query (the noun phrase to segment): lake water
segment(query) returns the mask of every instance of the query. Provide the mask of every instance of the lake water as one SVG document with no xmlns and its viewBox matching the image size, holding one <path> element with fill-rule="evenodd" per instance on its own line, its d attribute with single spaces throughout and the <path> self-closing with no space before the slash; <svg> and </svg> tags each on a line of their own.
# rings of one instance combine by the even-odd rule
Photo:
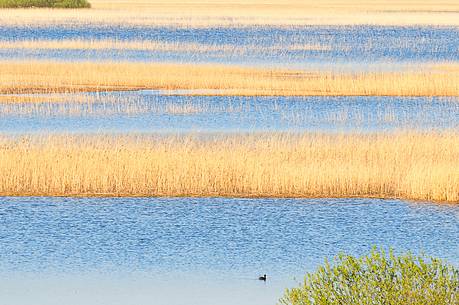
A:
<svg viewBox="0 0 459 305">
<path fill-rule="evenodd" d="M 459 60 L 459 29 L 454 27 L 424 27 L 334 26 L 270 27 L 207 28 L 201 29 L 189 28 L 109 26 L 97 26 L 91 25 L 77 26 L 46 27 L 2 26 L 0 30 L 1 40 L 13 41 L 22 40 L 52 40 L 71 39 L 136 41 L 141 40 L 180 45 L 195 43 L 205 46 L 228 46 L 223 50 L 199 51 L 195 49 L 183 49 L 163 51 L 129 50 L 78 50 L 8 49 L 0 50 L 0 59 L 18 58 L 27 59 L 57 59 L 61 60 L 158 61 L 195 63 L 200 62 L 234 64 L 256 66 L 264 66 L 334 70 L 397 70 L 403 68 L 404 64 L 411 64 L 411 69 L 417 69 L 416 63 L 425 62 L 446 62 Z"/>
<path fill-rule="evenodd" d="M 195 305 L 217 304 L 262 305 L 275 304 L 285 288 L 293 286 L 300 281 L 305 273 L 313 270 L 326 258 L 331 258 L 341 251 L 356 255 L 364 254 L 374 245 L 385 248 L 394 247 L 396 252 L 411 251 L 440 257 L 459 266 L 459 205 L 404 202 L 396 200 L 356 199 L 263 199 L 171 198 L 0 198 L 0 286 L 1 304 L 28 305 L 77 304 L 182 304 Z M 257 280 L 258 275 L 268 274 L 268 281 L 264 283 Z"/>
<path fill-rule="evenodd" d="M 144 133 L 229 132 L 300 131 L 342 132 L 359 131 L 357 132 L 390 131 L 401 129 L 439 130 L 459 128 L 459 103 L 457 98 L 395 97 L 257 97 L 193 96 L 166 96 L 153 91 L 87 94 L 83 95 L 83 99 L 95 98 L 94 102 L 75 102 L 76 97 L 70 95 L 66 96 L 66 102 L 29 104 L 14 103 L 10 104 L 0 103 L 0 132 L 12 134 L 61 132 L 70 133 L 124 133 L 128 132 Z"/>
</svg>

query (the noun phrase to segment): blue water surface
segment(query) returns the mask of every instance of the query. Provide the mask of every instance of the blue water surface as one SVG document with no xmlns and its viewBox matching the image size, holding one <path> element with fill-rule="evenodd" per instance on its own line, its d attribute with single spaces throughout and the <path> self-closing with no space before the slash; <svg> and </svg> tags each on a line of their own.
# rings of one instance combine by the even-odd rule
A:
<svg viewBox="0 0 459 305">
<path fill-rule="evenodd" d="M 207 133 L 262 132 L 288 131 L 293 132 L 357 132 L 393 131 L 402 129 L 431 130 L 459 130 L 459 104 L 457 98 L 425 97 L 242 97 L 216 96 L 174 96 L 160 95 L 147 91 L 141 92 L 123 92 L 88 94 L 83 100 L 98 97 L 90 102 L 75 102 L 72 95 L 68 95 L 68 102 L 28 104 L 0 104 L 0 132 L 5 134 L 46 133 L 62 132 L 67 133 L 188 133 L 203 132 Z"/>
<path fill-rule="evenodd" d="M 197 52 L 193 50 L 170 51 L 88 50 L 46 50 L 34 49 L 30 50 L 12 49 L 0 51 L 0 59 L 18 58 L 32 59 L 87 60 L 169 61 L 193 63 L 200 62 L 272 66 L 285 66 L 295 68 L 353 69 L 358 70 L 366 69 L 372 65 L 380 69 L 397 69 L 397 65 L 403 63 L 459 61 L 459 30 L 455 27 L 411 27 L 389 26 L 314 26 L 280 27 L 255 27 L 173 28 L 169 27 L 105 26 L 86 25 L 78 26 L 46 27 L 5 26 L 0 28 L 0 36 L 2 40 L 39 40 L 84 39 L 93 40 L 106 39 L 126 41 L 141 40 L 182 44 L 193 43 L 215 46 L 227 45 L 230 49 L 222 51 Z M 290 47 L 303 45 L 324 46 L 324 49 L 299 49 Z M 246 48 L 255 46 L 258 48 Z"/>
<path fill-rule="evenodd" d="M 393 248 L 397 253 L 408 251 L 439 257 L 459 266 L 459 205 L 408 202 L 397 200 L 357 199 L 255 199 L 185 198 L 0 198 L 0 294 L 10 295 L 8 304 L 54 304 L 54 295 L 62 295 L 67 304 L 98 304 L 95 300 L 105 302 L 127 287 L 138 290 L 139 295 L 159 300 L 153 304 L 189 304 L 186 300 L 197 300 L 195 304 L 212 304 L 220 291 L 232 292 L 233 298 L 221 298 L 220 304 L 274 304 L 285 288 L 299 282 L 304 274 L 315 269 L 326 258 L 330 258 L 342 251 L 354 255 L 363 255 L 373 247 Z M 43 302 L 17 293 L 21 283 L 28 283 L 30 296 L 43 295 Z M 257 275 L 268 273 L 269 282 L 261 284 L 257 280 Z M 137 299 L 126 291 L 126 304 L 130 304 Z M 91 293 L 95 288 L 98 296 L 90 300 Z M 170 293 L 175 286 L 181 293 Z M 101 284 L 91 286 L 96 281 Z"/>
</svg>

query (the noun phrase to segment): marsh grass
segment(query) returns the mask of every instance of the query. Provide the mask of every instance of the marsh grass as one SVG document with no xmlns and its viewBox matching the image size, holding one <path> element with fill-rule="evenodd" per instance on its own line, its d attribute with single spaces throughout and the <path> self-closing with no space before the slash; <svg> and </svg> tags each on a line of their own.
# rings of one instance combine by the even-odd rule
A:
<svg viewBox="0 0 459 305">
<path fill-rule="evenodd" d="M 101 91 L 150 89 L 167 90 L 218 90 L 208 95 L 275 96 L 352 95 L 367 96 L 374 95 L 397 96 L 459 96 L 459 71 L 451 70 L 431 71 L 428 64 L 425 68 L 420 67 L 419 71 L 391 72 L 358 72 L 354 73 L 290 70 L 240 67 L 227 65 L 205 64 L 198 65 L 184 64 L 136 63 L 115 63 L 28 61 L 1 61 L 0 66 L 0 93 L 15 93 Z"/>
<path fill-rule="evenodd" d="M 216 52 L 236 54 L 240 55 L 252 52 L 281 51 L 328 51 L 332 49 L 331 42 L 323 45 L 317 44 L 306 44 L 300 43 L 288 45 L 276 44 L 270 46 L 266 46 L 253 44 L 243 45 L 211 44 L 188 42 L 172 42 L 145 40 L 128 40 L 130 41 L 111 39 L 101 39 L 97 40 L 77 39 L 45 40 L 0 40 L 0 49 L 29 49 L 52 50 L 56 49 L 63 50 L 108 50 L 131 51 L 131 50 L 144 51 L 179 52 L 206 53 Z M 344 46 L 339 49 L 346 49 Z"/>
<path fill-rule="evenodd" d="M 241 26 L 264 25 L 289 26 L 296 25 L 358 25 L 362 24 L 381 25 L 439 25 L 446 26 L 459 25 L 459 3 L 454 0 L 437 1 L 433 0 L 424 0 L 414 1 L 406 0 L 396 1 L 326 0 L 322 1 L 304 0 L 283 1 L 279 0 L 268 1 L 258 0 L 238 1 L 220 0 L 193 0 L 185 1 L 143 0 L 121 1 L 91 0 L 93 9 L 77 12 L 69 10 L 61 10 L 56 12 L 49 9 L 9 10 L 0 13 L 0 24 L 33 25 L 42 25 L 97 24 L 190 27 Z"/>
<path fill-rule="evenodd" d="M 341 254 L 336 257 L 332 264 L 327 261 L 314 272 L 307 275 L 303 284 L 296 288 L 288 289 L 280 301 L 280 305 L 352 305 L 356 304 L 365 305 L 379 304 L 408 305 L 450 305 L 459 304 L 459 270 L 439 259 L 422 255 L 416 256 L 410 253 L 396 256 L 391 249 L 388 254 L 383 250 L 378 250 L 374 248 L 368 255 L 360 257 L 354 257 L 350 255 Z"/>
<path fill-rule="evenodd" d="M 223 104 L 219 103 L 218 104 L 208 100 L 198 100 L 185 96 L 178 97 L 173 100 L 165 98 L 164 96 L 154 96 L 147 98 L 133 94 L 114 93 L 112 94 L 98 94 L 86 93 L 58 94 L 35 94 L 13 95 L 0 95 L 0 116 L 4 117 L 13 116 L 38 116 L 43 117 L 90 116 L 133 115 L 150 113 L 151 114 L 178 115 L 193 115 L 203 113 L 238 113 L 253 110 L 249 105 L 245 105 L 240 101 L 229 101 Z"/>
<path fill-rule="evenodd" d="M 346 103 L 341 106 L 323 110 L 320 104 L 331 102 L 328 98 L 288 98 L 221 97 L 217 99 L 187 96 L 165 96 L 155 92 L 150 94 L 131 92 L 113 92 L 107 93 L 39 94 L 11 95 L 0 95 L 0 117 L 7 120 L 19 117 L 33 117 L 63 119 L 67 117 L 90 117 L 94 119 L 112 116 L 129 117 L 135 120 L 143 120 L 146 114 L 173 116 L 192 116 L 199 116 L 196 120 L 214 114 L 213 120 L 218 120 L 217 117 L 247 126 L 255 126 L 255 121 L 264 122 L 276 120 L 276 124 L 270 123 L 271 128 L 281 126 L 295 130 L 304 130 L 304 128 L 324 128 L 338 130 L 353 130 L 362 131 L 369 127 L 378 130 L 401 128 L 452 128 L 457 126 L 457 116 L 459 112 L 459 99 L 455 97 L 435 99 L 426 98 L 416 99 L 416 107 L 402 107 L 397 104 L 398 98 L 379 98 L 380 102 L 374 104 L 374 100 L 367 99 L 368 103 L 375 107 L 365 108 L 357 107 Z M 414 101 L 406 100 L 408 105 Z M 205 126 L 205 121 L 198 125 Z"/>
<path fill-rule="evenodd" d="M 233 135 L 144 136 L 140 135 L 118 136 L 87 135 L 75 136 L 65 135 L 27 136 L 3 136 L 0 141 L 0 195 L 20 196 L 203 196 L 256 197 L 363 197 L 396 198 L 459 202 L 459 135 L 455 132 L 432 133 L 400 132 L 389 134 L 286 134 L 280 133 Z"/>
</svg>

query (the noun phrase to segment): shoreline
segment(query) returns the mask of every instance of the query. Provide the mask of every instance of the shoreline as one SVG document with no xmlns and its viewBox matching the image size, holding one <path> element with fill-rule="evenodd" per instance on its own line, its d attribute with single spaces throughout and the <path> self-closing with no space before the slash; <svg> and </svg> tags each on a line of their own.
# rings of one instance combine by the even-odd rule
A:
<svg viewBox="0 0 459 305">
<path fill-rule="evenodd" d="M 146 199 L 151 198 L 159 198 L 170 199 L 179 198 L 203 199 L 207 198 L 226 199 L 238 199 L 255 200 L 264 199 L 268 200 L 271 199 L 278 200 L 286 199 L 299 200 L 306 199 L 304 200 L 317 199 L 370 199 L 386 201 L 387 200 L 394 200 L 410 202 L 416 204 L 431 203 L 436 204 L 455 205 L 459 204 L 459 200 L 455 201 L 416 199 L 401 197 L 394 197 L 388 196 L 384 197 L 380 196 L 363 195 L 349 196 L 283 196 L 271 195 L 273 196 L 265 195 L 264 196 L 258 195 L 243 195 L 245 194 L 237 195 L 232 194 L 230 195 L 215 195 L 217 194 L 201 195 L 188 194 L 178 195 L 160 195 L 134 194 L 136 195 L 128 194 L 89 194 L 91 193 L 83 194 L 18 194 L 0 193 L 0 198 L 63 198 L 88 199 L 97 198 L 104 199 L 117 198 L 119 199 L 142 198 Z"/>
</svg>

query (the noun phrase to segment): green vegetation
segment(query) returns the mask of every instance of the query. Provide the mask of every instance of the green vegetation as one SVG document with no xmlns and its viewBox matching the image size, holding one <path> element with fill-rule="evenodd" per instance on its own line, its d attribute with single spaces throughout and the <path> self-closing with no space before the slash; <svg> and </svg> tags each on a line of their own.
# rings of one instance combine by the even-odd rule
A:
<svg viewBox="0 0 459 305">
<path fill-rule="evenodd" d="M 435 258 L 406 254 L 396 257 L 391 250 L 388 255 L 382 250 L 373 249 L 369 255 L 359 258 L 346 255 L 339 255 L 331 266 L 328 261 L 315 272 L 308 274 L 300 287 L 287 290 L 280 303 L 284 305 L 371 305 L 379 304 L 394 305 L 450 305 L 459 304 L 459 270 Z"/>
<path fill-rule="evenodd" d="M 90 3 L 86 0 L 0 0 L 0 8 L 14 8 L 37 7 L 60 8 L 90 8 Z"/>
</svg>

